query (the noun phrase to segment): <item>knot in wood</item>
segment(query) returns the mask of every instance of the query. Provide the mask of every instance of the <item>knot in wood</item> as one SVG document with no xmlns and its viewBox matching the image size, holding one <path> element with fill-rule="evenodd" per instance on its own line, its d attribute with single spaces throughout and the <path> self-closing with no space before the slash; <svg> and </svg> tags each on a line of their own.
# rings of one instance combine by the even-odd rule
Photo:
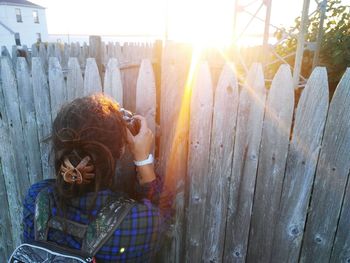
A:
<svg viewBox="0 0 350 263">
<path fill-rule="evenodd" d="M 319 234 L 315 235 L 314 241 L 318 244 L 322 244 L 323 242 L 323 240 Z"/>
<path fill-rule="evenodd" d="M 197 240 L 193 239 L 191 239 L 190 242 L 191 245 L 197 247 L 199 244 Z"/>
<path fill-rule="evenodd" d="M 293 225 L 289 227 L 289 235 L 293 237 L 294 237 L 298 236 L 301 232 L 298 226 L 297 225 Z"/>
<path fill-rule="evenodd" d="M 201 200 L 199 196 L 195 195 L 197 196 L 194 196 L 193 198 L 195 202 L 199 202 Z"/>
<path fill-rule="evenodd" d="M 237 258 L 240 258 L 241 256 L 241 252 L 237 249 L 233 251 L 233 256 Z"/>
<path fill-rule="evenodd" d="M 250 155 L 249 159 L 254 161 L 254 160 L 258 159 L 257 158 L 255 154 L 251 154 L 253 155 Z"/>
</svg>

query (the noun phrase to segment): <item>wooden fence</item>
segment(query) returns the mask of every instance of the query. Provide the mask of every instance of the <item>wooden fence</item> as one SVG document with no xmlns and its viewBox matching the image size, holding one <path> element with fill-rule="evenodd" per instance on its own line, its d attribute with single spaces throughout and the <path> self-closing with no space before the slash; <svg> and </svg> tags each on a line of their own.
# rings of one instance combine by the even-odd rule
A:
<svg viewBox="0 0 350 263">
<path fill-rule="evenodd" d="M 261 64 L 252 64 L 243 85 L 239 85 L 239 77 L 232 63 L 226 63 L 217 77 L 217 66 L 199 57 L 186 45 L 167 43 L 163 48 L 161 64 L 156 50 L 151 57 L 140 52 L 136 60 L 144 59 L 136 71 L 127 76 L 119 56 L 108 56 L 99 72 L 98 53 L 91 58 L 75 56 L 64 59 L 57 57 L 50 46 L 40 48 L 53 56 L 40 56 L 40 49 L 28 64 L 25 58 L 11 60 L 4 52 L 0 64 L 0 194 L 4 206 L 0 211 L 0 258 L 6 258 L 15 245 L 20 243 L 22 198 L 30 184 L 52 174 L 52 167 L 48 161 L 50 154 L 50 145 L 45 139 L 50 133 L 52 120 L 62 104 L 77 97 L 102 90 L 127 106 L 146 116 L 150 125 L 159 138 L 156 145 L 159 172 L 166 176 L 166 184 L 176 191 L 175 203 L 176 215 L 163 248 L 158 258 L 159 262 L 350 262 L 350 235 L 348 219 L 350 215 L 350 186 L 348 182 L 350 166 L 350 68 L 346 71 L 330 103 L 326 68 L 316 68 L 310 77 L 295 110 L 291 72 L 288 66 L 282 65 L 274 78 L 269 91 L 265 87 L 264 75 Z M 120 50 L 114 43 L 108 50 Z M 160 68 L 161 82 L 157 73 Z M 157 128 L 156 118 L 161 128 Z"/>
</svg>

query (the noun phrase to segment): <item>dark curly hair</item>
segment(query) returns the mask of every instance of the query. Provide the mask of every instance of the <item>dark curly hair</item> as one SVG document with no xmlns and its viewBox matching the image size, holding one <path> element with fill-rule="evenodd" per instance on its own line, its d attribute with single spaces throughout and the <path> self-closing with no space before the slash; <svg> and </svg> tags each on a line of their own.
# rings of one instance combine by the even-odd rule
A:
<svg viewBox="0 0 350 263">
<path fill-rule="evenodd" d="M 110 188 L 113 184 L 116 166 L 116 161 L 120 158 L 123 148 L 126 144 L 126 126 L 121 115 L 119 105 L 111 99 L 101 94 L 93 95 L 76 99 L 62 107 L 54 121 L 53 126 L 53 144 L 54 162 L 56 174 L 56 187 L 62 208 L 72 197 L 76 197 L 88 192 L 94 192 L 96 201 L 98 191 L 104 189 Z M 62 175 L 62 167 L 68 159 L 71 166 L 78 166 L 87 155 L 89 161 L 88 165 L 93 168 L 93 178 L 84 184 L 70 183 L 65 180 Z"/>
</svg>

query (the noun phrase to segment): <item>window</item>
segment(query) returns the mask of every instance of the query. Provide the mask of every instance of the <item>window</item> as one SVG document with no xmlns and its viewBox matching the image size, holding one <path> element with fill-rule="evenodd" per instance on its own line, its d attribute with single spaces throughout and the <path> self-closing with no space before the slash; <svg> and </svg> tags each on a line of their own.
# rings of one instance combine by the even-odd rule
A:
<svg viewBox="0 0 350 263">
<path fill-rule="evenodd" d="M 33 15 L 34 23 L 39 23 L 39 20 L 38 11 L 34 10 L 32 13 Z"/>
<path fill-rule="evenodd" d="M 15 33 L 14 37 L 15 35 L 15 42 L 17 46 L 21 46 L 20 35 L 19 33 Z"/>
<path fill-rule="evenodd" d="M 36 38 L 38 43 L 39 42 L 40 44 L 41 40 L 41 33 L 36 33 Z"/>
<path fill-rule="evenodd" d="M 18 8 L 15 9 L 16 14 L 16 18 L 17 22 L 23 22 L 22 19 L 21 10 Z"/>
</svg>

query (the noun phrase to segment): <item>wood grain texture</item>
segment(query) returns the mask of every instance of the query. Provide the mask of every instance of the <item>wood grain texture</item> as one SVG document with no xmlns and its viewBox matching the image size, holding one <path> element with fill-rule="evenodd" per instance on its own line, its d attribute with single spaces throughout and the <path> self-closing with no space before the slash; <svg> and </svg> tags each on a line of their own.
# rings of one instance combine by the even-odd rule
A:
<svg viewBox="0 0 350 263">
<path fill-rule="evenodd" d="M 79 64 L 81 68 L 81 69 L 85 69 L 86 60 L 88 57 L 88 47 L 86 43 L 84 42 L 80 49 L 78 60 L 79 60 Z"/>
<path fill-rule="evenodd" d="M 225 243 L 224 258 L 224 262 L 245 262 L 248 242 L 249 228 L 249 223 L 251 219 L 251 213 L 258 161 L 260 145 L 266 95 L 263 72 L 261 64 L 253 64 L 248 74 L 246 82 L 240 95 L 239 107 L 238 111 L 236 136 L 230 186 L 229 191 L 230 195 L 229 200 Z"/>
<path fill-rule="evenodd" d="M 2 81 L 0 83 L 0 160 L 0 182 L 1 184 L 0 191 L 3 203 L 2 204 L 2 208 L 0 213 L 2 230 L 0 242 L 2 247 L 1 252 L 5 254 L 11 252 L 15 245 L 20 243 L 20 239 L 21 229 L 20 220 L 18 220 L 18 215 L 21 215 L 22 207 L 22 201 L 20 192 L 22 191 L 22 186 L 18 180 L 18 173 L 15 156 L 15 150 L 12 144 L 10 129 L 10 123 L 7 117 L 5 99 L 2 90 Z M 6 208 L 12 208 L 7 211 Z M 0 77 L 2 79 L 2 71 Z"/>
<path fill-rule="evenodd" d="M 280 214 L 275 227 L 273 247 L 272 262 L 297 262 L 301 246 L 310 194 L 321 144 L 328 107 L 328 92 L 327 73 L 325 68 L 316 68 L 311 75 L 301 96 L 296 112 L 293 134 L 288 153 L 286 171 L 280 203 Z"/>
<path fill-rule="evenodd" d="M 12 67 L 12 63 L 8 57 L 1 57 L 1 73 L 2 89 L 6 111 L 7 118 L 9 126 L 9 131 L 11 143 L 14 150 L 14 154 L 18 172 L 18 174 L 14 175 L 18 181 L 19 189 L 27 189 L 30 184 L 28 170 L 28 158 L 25 153 L 24 144 L 24 136 L 23 132 L 20 112 L 20 108 L 17 89 L 17 84 L 14 70 Z M 21 198 L 24 198 L 24 192 L 18 192 Z"/>
<path fill-rule="evenodd" d="M 101 46 L 101 37 L 99 36 L 89 36 L 89 57 L 95 59 L 95 62 L 98 68 L 99 76 L 101 76 L 102 70 L 102 65 Z M 101 82 L 101 77 L 100 80 Z"/>
<path fill-rule="evenodd" d="M 110 96 L 115 100 L 122 106 L 123 106 L 123 88 L 120 69 L 119 68 L 119 63 L 117 59 L 112 57 L 113 58 L 110 58 L 108 63 L 107 66 L 104 78 L 104 94 L 106 94 Z"/>
<path fill-rule="evenodd" d="M 84 93 L 84 81 L 83 79 L 81 70 L 78 59 L 75 57 L 70 57 L 68 63 L 67 86 L 67 100 L 68 102 L 74 100 L 75 98 L 82 97 Z"/>
<path fill-rule="evenodd" d="M 18 53 L 17 46 L 15 45 L 12 46 L 11 58 L 13 67 L 16 68 L 17 59 Z"/>
<path fill-rule="evenodd" d="M 50 95 L 51 111 L 52 120 L 54 120 L 63 104 L 67 101 L 67 89 L 62 70 L 61 66 L 57 58 L 55 57 L 50 57 L 49 60 L 49 68 L 48 72 L 49 84 Z"/>
<path fill-rule="evenodd" d="M 120 44 L 117 41 L 115 44 L 115 51 L 116 57 L 120 63 L 121 62 L 124 61 L 122 52 L 122 48 Z"/>
<path fill-rule="evenodd" d="M 294 103 L 294 89 L 292 83 L 292 76 L 288 65 L 281 65 L 274 78 L 267 98 L 265 112 L 261 145 L 255 194 L 254 199 L 252 220 L 251 224 L 247 262 L 270 262 L 270 257 L 272 252 L 273 235 L 282 187 L 288 150 Z"/>
<path fill-rule="evenodd" d="M 11 56 L 6 46 L 1 46 L 1 56 L 5 57 L 9 57 L 7 58 L 11 59 Z"/>
<path fill-rule="evenodd" d="M 55 43 L 55 57 L 57 57 L 57 58 L 60 63 L 62 68 L 64 69 L 67 68 L 62 65 L 62 58 L 63 54 L 62 45 L 59 43 Z"/>
<path fill-rule="evenodd" d="M 33 45 L 32 43 L 31 49 L 31 53 L 32 57 L 38 57 L 39 55 L 38 45 L 35 43 Z"/>
<path fill-rule="evenodd" d="M 147 59 L 143 59 L 140 67 L 139 74 L 137 79 L 136 92 L 136 113 L 141 115 L 145 117 L 147 121 L 148 126 L 155 135 L 156 131 L 156 89 L 155 78 L 151 62 Z"/>
<path fill-rule="evenodd" d="M 43 173 L 43 178 L 45 179 L 54 177 L 54 173 L 53 164 L 50 159 L 51 143 L 49 140 L 45 140 L 51 135 L 52 128 L 52 124 L 50 100 L 50 95 L 48 81 L 47 77 L 41 64 L 41 61 L 39 57 L 32 57 L 32 77 L 33 89 L 34 103 L 36 115 L 38 137 L 41 155 L 41 161 Z"/>
<path fill-rule="evenodd" d="M 123 85 L 123 104 L 125 108 L 133 112 L 137 111 L 136 110 L 136 87 L 137 79 L 139 72 L 139 68 L 137 67 L 133 67 L 129 68 L 123 69 L 121 73 Z"/>
<path fill-rule="evenodd" d="M 163 51 L 162 60 L 161 101 L 161 118 L 160 123 L 161 127 L 160 142 L 160 157 L 159 164 L 157 169 L 160 174 L 165 176 L 165 184 L 176 193 L 174 204 L 176 214 L 173 225 L 172 223 L 169 233 L 169 238 L 163 243 L 166 243 L 159 258 L 159 262 L 184 262 L 184 216 L 185 194 L 185 182 L 187 167 L 188 135 L 189 123 L 189 109 L 190 101 L 186 82 L 190 66 L 191 50 L 189 46 L 167 42 Z"/>
<path fill-rule="evenodd" d="M 84 94 L 85 96 L 90 95 L 97 92 L 102 92 L 102 86 L 98 69 L 96 62 L 94 58 L 88 58 L 86 62 L 86 65 L 84 79 Z"/>
<path fill-rule="evenodd" d="M 212 121 L 213 103 L 213 89 L 209 66 L 206 62 L 199 66 L 198 72 L 193 84 L 191 100 L 190 117 L 189 143 L 188 158 L 188 166 L 189 198 L 189 202 L 186 217 L 187 221 L 186 244 L 186 249 L 185 262 L 195 262 L 202 256 L 204 232 L 203 230 L 205 214 L 205 208 L 207 192 L 207 184 L 209 168 L 209 162 L 210 142 Z"/>
<path fill-rule="evenodd" d="M 229 181 L 231 173 L 233 153 L 235 138 L 235 132 L 239 97 L 237 80 L 234 71 L 234 65 L 226 63 L 222 71 L 215 92 L 215 98 L 213 114 L 213 119 L 210 152 L 210 167 L 208 177 L 207 200 L 205 210 L 204 239 L 204 243 L 202 251 L 202 258 L 201 262 L 223 262 L 224 241 L 228 199 L 229 193 Z"/>
<path fill-rule="evenodd" d="M 61 64 L 62 68 L 67 68 L 68 64 L 68 62 L 70 55 L 70 44 L 69 46 L 66 42 L 64 45 L 64 48 L 62 54 L 62 59 Z"/>
<path fill-rule="evenodd" d="M 108 62 L 107 51 L 106 45 L 102 40 L 101 45 L 101 62 L 104 68 L 106 67 Z"/>
<path fill-rule="evenodd" d="M 29 179 L 31 184 L 35 183 L 42 179 L 42 174 L 41 159 L 39 143 L 38 139 L 37 126 L 33 94 L 33 90 L 31 78 L 29 73 L 28 66 L 26 61 L 24 57 L 19 57 L 17 61 L 16 69 L 17 85 L 19 100 L 21 117 L 24 139 L 24 150 L 28 159 L 28 163 Z"/>
<path fill-rule="evenodd" d="M 54 43 L 48 43 L 47 48 L 47 59 L 49 60 L 50 57 L 55 57 L 55 48 Z"/>
<path fill-rule="evenodd" d="M 314 189 L 312 193 L 311 204 L 304 236 L 303 244 L 300 262 L 329 262 L 330 257 L 344 195 L 350 169 L 350 72 L 349 68 L 339 83 L 330 105 L 319 160 L 317 165 L 316 176 L 314 184 Z"/>
<path fill-rule="evenodd" d="M 8 201 L 7 191 L 6 186 L 6 182 L 4 176 L 2 165 L 9 165 L 7 164 L 2 164 L 2 155 L 3 153 L 0 149 L 0 199 L 2 200 L 1 204 L 3 209 L 0 209 L 0 258 L 4 259 L 8 259 L 12 252 L 14 247 L 12 237 L 11 226 L 12 228 L 10 213 L 10 207 Z M 2 124 L 0 124 L 0 138 L 2 137 L 4 130 L 1 128 Z M 0 144 L 3 141 L 0 139 Z M 6 175 L 11 177 L 11 174 Z M 9 153 L 5 153 L 6 155 Z M 1 108 L 0 111 L 1 113 Z"/>
<path fill-rule="evenodd" d="M 40 43 L 39 46 L 39 56 L 41 60 L 41 63 L 43 67 L 45 72 L 49 71 L 48 70 L 48 60 L 46 48 L 44 44 L 45 43 Z"/>
</svg>

